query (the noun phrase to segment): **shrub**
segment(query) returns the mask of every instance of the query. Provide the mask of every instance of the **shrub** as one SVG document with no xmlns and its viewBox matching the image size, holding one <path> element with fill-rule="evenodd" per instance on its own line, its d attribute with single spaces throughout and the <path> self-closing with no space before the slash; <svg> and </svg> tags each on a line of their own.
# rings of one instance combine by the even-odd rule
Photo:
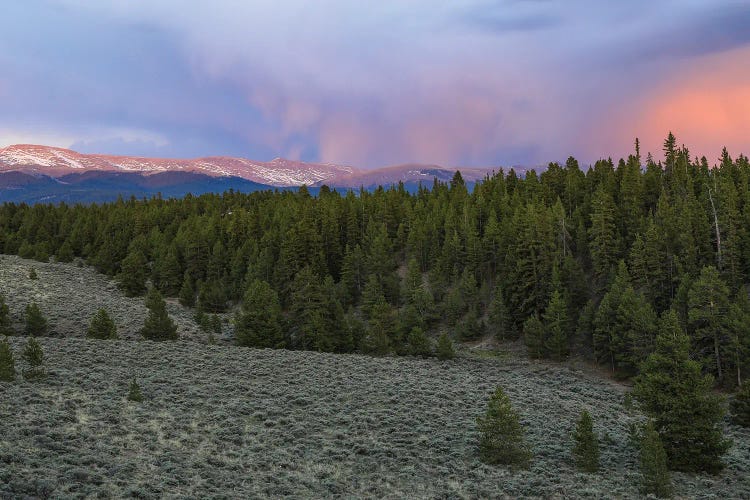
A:
<svg viewBox="0 0 750 500">
<path fill-rule="evenodd" d="M 732 420 L 737 424 L 746 427 L 750 427 L 750 384 L 746 381 L 737 393 L 731 403 Z"/>
<path fill-rule="evenodd" d="M 672 487 L 671 480 L 667 465 L 667 456 L 659 435 L 656 431 L 652 422 L 648 422 L 645 427 L 642 433 L 640 456 L 640 462 L 642 478 L 641 487 L 642 494 L 652 494 L 664 498 L 672 496 Z"/>
<path fill-rule="evenodd" d="M 23 371 L 24 378 L 32 380 L 42 378 L 46 375 L 46 371 L 44 368 L 44 355 L 41 346 L 34 337 L 29 337 L 26 346 L 23 351 L 22 356 L 28 366 Z"/>
<path fill-rule="evenodd" d="M 599 468 L 599 444 L 598 439 L 593 430 L 593 421 L 588 411 L 584 410 L 581 414 L 573 434 L 574 444 L 572 452 L 576 467 L 579 471 L 591 473 L 597 472 Z"/>
<path fill-rule="evenodd" d="M 455 351 L 452 342 L 447 334 L 448 333 L 443 333 L 439 338 L 437 343 L 436 354 L 439 360 L 447 360 L 455 358 Z"/>
<path fill-rule="evenodd" d="M 138 402 L 142 402 L 143 398 L 142 392 L 138 383 L 134 377 L 130 383 L 127 398 L 129 401 Z"/>
<path fill-rule="evenodd" d="M 490 398 L 485 416 L 477 418 L 478 428 L 480 435 L 479 451 L 481 461 L 490 464 L 500 464 L 523 468 L 529 468 L 532 455 L 525 441 L 524 432 L 520 424 L 519 414 L 513 409 L 510 400 L 501 387 L 498 387 Z"/>
<path fill-rule="evenodd" d="M 10 382 L 15 380 L 16 376 L 15 364 L 12 351 L 6 339 L 0 340 L 0 381 Z"/>
<path fill-rule="evenodd" d="M 42 314 L 38 306 L 35 302 L 33 302 L 27 306 L 25 316 L 25 334 L 31 336 L 41 336 L 47 333 L 48 326 L 46 318 Z"/>
<path fill-rule="evenodd" d="M 29 279 L 33 280 L 37 280 L 38 278 L 37 272 L 36 272 L 35 268 L 31 267 L 29 271 Z"/>
<path fill-rule="evenodd" d="M 87 332 L 87 337 L 98 339 L 117 339 L 116 327 L 114 322 L 110 317 L 105 309 L 100 308 L 96 314 L 92 319 Z"/>
</svg>

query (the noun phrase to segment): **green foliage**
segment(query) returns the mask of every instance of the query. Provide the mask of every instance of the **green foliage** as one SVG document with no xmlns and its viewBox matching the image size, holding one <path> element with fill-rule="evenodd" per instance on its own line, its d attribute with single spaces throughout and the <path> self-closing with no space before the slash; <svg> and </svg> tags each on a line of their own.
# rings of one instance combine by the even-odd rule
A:
<svg viewBox="0 0 750 500">
<path fill-rule="evenodd" d="M 29 279 L 33 280 L 37 280 L 38 278 L 37 272 L 36 271 L 33 267 L 29 269 Z"/>
<path fill-rule="evenodd" d="M 15 380 L 16 376 L 15 364 L 12 351 L 6 339 L 2 339 L 0 342 L 0 381 L 11 382 Z"/>
<path fill-rule="evenodd" d="M 544 314 L 544 322 L 545 352 L 554 360 L 561 361 L 567 358 L 569 352 L 568 323 L 567 307 L 562 295 L 558 290 L 554 290 Z"/>
<path fill-rule="evenodd" d="M 282 315 L 280 302 L 277 294 L 267 282 L 255 279 L 248 287 L 244 297 L 241 311 L 236 314 L 234 320 L 236 342 L 239 346 L 279 348 L 285 346 L 285 339 L 282 328 Z"/>
<path fill-rule="evenodd" d="M 506 305 L 502 286 L 499 282 L 494 288 L 492 300 L 489 307 L 488 316 L 488 329 L 499 341 L 508 340 L 513 340 L 518 338 L 518 332 L 513 327 L 512 319 L 509 313 Z"/>
<path fill-rule="evenodd" d="M 141 389 L 135 378 L 133 378 L 130 383 L 127 398 L 128 401 L 137 402 L 143 402 L 143 397 Z"/>
<path fill-rule="evenodd" d="M 510 400 L 499 385 L 490 398 L 485 415 L 477 418 L 478 430 L 480 434 L 479 449 L 480 458 L 484 463 L 507 465 L 519 468 L 528 468 L 532 458 L 532 454 L 525 441 L 525 435 L 520 423 L 520 417 L 513 407 Z"/>
<path fill-rule="evenodd" d="M 454 348 L 453 343 L 447 333 L 442 333 L 438 339 L 436 350 L 436 355 L 439 360 L 443 361 L 453 359 L 455 356 L 455 352 Z"/>
<path fill-rule="evenodd" d="M 164 296 L 171 297 L 177 296 L 180 292 L 183 281 L 183 276 L 180 264 L 175 249 L 171 247 L 166 251 L 157 256 L 152 273 L 152 280 L 156 286 Z"/>
<path fill-rule="evenodd" d="M 142 295 L 146 290 L 146 280 L 148 276 L 147 260 L 143 253 L 139 250 L 134 250 L 129 253 L 121 263 L 121 270 L 116 278 L 120 287 L 128 298 Z"/>
<path fill-rule="evenodd" d="M 618 259 L 620 250 L 620 243 L 615 222 L 615 206 L 612 197 L 602 184 L 595 192 L 592 200 L 591 225 L 589 232 L 589 243 L 594 274 L 600 283 L 606 283 Z"/>
<path fill-rule="evenodd" d="M 528 354 L 532 359 L 538 359 L 546 356 L 547 353 L 545 343 L 545 330 L 544 325 L 537 316 L 530 316 L 525 322 L 523 326 L 523 335 Z"/>
<path fill-rule="evenodd" d="M 409 348 L 409 354 L 416 356 L 429 357 L 432 353 L 432 348 L 431 343 L 424 331 L 420 327 L 416 326 L 409 331 L 407 340 Z"/>
<path fill-rule="evenodd" d="M 186 307 L 194 307 L 196 302 L 196 295 L 195 290 L 193 285 L 193 281 L 189 274 L 186 272 L 180 289 L 178 295 L 179 300 L 180 304 Z"/>
<path fill-rule="evenodd" d="M 674 312 L 667 311 L 660 322 L 655 350 L 642 365 L 641 372 L 635 380 L 634 395 L 648 415 L 653 419 L 655 428 L 664 443 L 670 469 L 683 471 L 718 473 L 723 467 L 722 456 L 731 444 L 722 436 L 722 419 L 724 412 L 721 397 L 712 393 L 713 379 L 702 374 L 700 364 L 690 358 L 690 340 L 682 329 Z"/>
<path fill-rule="evenodd" d="M 10 315 L 8 306 L 5 301 L 5 297 L 0 293 L 0 335 L 6 336 L 9 335 L 13 335 L 14 333 L 11 323 Z"/>
<path fill-rule="evenodd" d="M 226 290 L 220 281 L 216 280 L 212 280 L 202 284 L 198 296 L 198 305 L 201 310 L 205 312 L 216 313 L 224 312 L 227 307 L 227 301 Z"/>
<path fill-rule="evenodd" d="M 145 300 L 145 304 L 148 310 L 148 315 L 144 322 L 144 326 L 141 330 L 141 334 L 145 339 L 158 341 L 167 340 L 176 340 L 178 337 L 177 330 L 177 326 L 169 316 L 166 310 L 166 304 L 159 291 L 154 287 L 149 290 Z"/>
<path fill-rule="evenodd" d="M 22 356 L 27 366 L 22 372 L 25 379 L 32 380 L 43 378 L 46 376 L 46 371 L 44 367 L 44 355 L 41 346 L 34 337 L 29 337 L 26 345 L 22 353 Z"/>
<path fill-rule="evenodd" d="M 434 183 L 411 194 L 402 185 L 342 194 L 326 188 L 316 198 L 307 191 L 209 194 L 175 200 L 120 200 L 114 203 L 73 205 L 3 204 L 0 208 L 0 251 L 46 261 L 51 254 L 61 261 L 85 262 L 116 279 L 127 295 L 142 295 L 149 279 L 164 296 L 179 296 L 181 304 L 215 314 L 241 303 L 250 282 L 266 281 L 278 295 L 288 348 L 342 351 L 369 350 L 406 354 L 412 351 L 408 339 L 411 328 L 420 327 L 428 337 L 457 326 L 454 338 L 473 339 L 488 333 L 501 341 L 517 339 L 528 317 L 538 317 L 546 328 L 541 336 L 525 335 L 533 357 L 565 359 L 568 350 L 595 359 L 617 376 L 632 377 L 654 348 L 656 315 L 674 308 L 692 340 L 691 357 L 702 361 L 727 390 L 740 385 L 750 366 L 750 306 L 742 306 L 744 288 L 750 281 L 750 163 L 743 154 L 733 159 L 726 151 L 714 170 L 705 159 L 696 160 L 671 137 L 662 162 L 636 152 L 618 161 L 600 159 L 584 173 L 575 158 L 551 164 L 542 175 L 499 171 L 480 181 L 470 193 L 465 182 Z M 370 332 L 368 336 L 347 325 L 342 311 L 350 309 Z M 300 291 L 301 274 L 318 282 Z M 302 298 L 310 298 L 310 308 L 303 307 Z"/>
<path fill-rule="evenodd" d="M 717 269 L 711 265 L 702 269 L 700 275 L 692 284 L 688 293 L 688 328 L 692 338 L 693 344 L 698 350 L 704 363 L 720 382 L 724 379 L 726 359 L 730 357 L 727 330 L 727 316 L 729 308 L 729 289 L 721 278 Z"/>
<path fill-rule="evenodd" d="M 599 443 L 598 438 L 593 430 L 593 421 L 588 411 L 584 410 L 581 414 L 573 434 L 574 443 L 572 453 L 576 467 L 579 471 L 591 473 L 597 472 L 599 468 Z"/>
<path fill-rule="evenodd" d="M 472 307 L 469 311 L 457 324 L 455 330 L 458 336 L 462 340 L 475 340 L 483 336 L 486 330 L 484 323 L 479 317 L 479 313 L 476 307 Z"/>
<path fill-rule="evenodd" d="M 117 339 L 116 325 L 104 308 L 100 308 L 96 314 L 92 318 L 87 333 L 87 337 L 98 339 Z"/>
<path fill-rule="evenodd" d="M 750 383 L 746 382 L 737 392 L 731 402 L 730 407 L 733 421 L 737 424 L 746 427 L 750 427 Z"/>
<path fill-rule="evenodd" d="M 33 302 L 27 306 L 25 312 L 25 327 L 24 334 L 30 336 L 42 336 L 46 334 L 48 329 L 47 321 L 36 303 Z"/>
<path fill-rule="evenodd" d="M 640 445 L 640 467 L 642 476 L 641 483 L 641 492 L 644 494 L 651 494 L 661 498 L 668 498 L 672 496 L 672 486 L 670 474 L 667 465 L 667 456 L 659 434 L 656 430 L 652 422 L 648 422 L 642 432 Z"/>
</svg>

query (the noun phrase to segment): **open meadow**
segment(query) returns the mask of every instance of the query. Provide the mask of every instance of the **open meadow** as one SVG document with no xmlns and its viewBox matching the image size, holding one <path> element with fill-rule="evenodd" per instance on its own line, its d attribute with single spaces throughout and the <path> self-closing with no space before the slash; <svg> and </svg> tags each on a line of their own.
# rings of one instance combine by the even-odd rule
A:
<svg viewBox="0 0 750 500">
<path fill-rule="evenodd" d="M 638 497 L 639 474 L 635 449 L 629 444 L 628 428 L 642 418 L 623 404 L 626 387 L 570 365 L 530 362 L 513 354 L 478 356 L 465 351 L 451 361 L 240 348 L 185 340 L 158 343 L 134 340 L 140 300 L 123 298 L 114 285 L 92 271 L 71 265 L 43 264 L 3 256 L 1 263 L 2 289 L 14 309 L 32 298 L 45 305 L 56 336 L 39 339 L 47 359 L 48 379 L 28 382 L 21 377 L 23 337 L 9 337 L 20 376 L 14 383 L 0 383 L 0 498 L 88 497 L 204 497 L 227 498 L 272 497 L 480 498 L 505 497 Z M 535 459 L 527 472 L 483 464 L 478 459 L 476 417 L 485 411 L 487 399 L 497 385 L 503 385 L 521 415 Z M 735 443 L 726 456 L 727 468 L 720 476 L 673 475 L 677 496 L 707 498 L 750 498 L 750 432 L 727 423 L 726 430 Z M 602 448 L 602 470 L 595 474 L 576 473 L 570 455 L 574 423 L 583 408 L 591 411 Z M 116 319 L 131 316 L 122 341 L 100 341 L 81 338 L 90 313 L 106 303 Z M 32 291 L 24 275 L 10 279 L 10 264 L 35 267 L 40 278 Z M 141 404 L 126 400 L 130 378 L 136 376 L 145 397 Z"/>
</svg>

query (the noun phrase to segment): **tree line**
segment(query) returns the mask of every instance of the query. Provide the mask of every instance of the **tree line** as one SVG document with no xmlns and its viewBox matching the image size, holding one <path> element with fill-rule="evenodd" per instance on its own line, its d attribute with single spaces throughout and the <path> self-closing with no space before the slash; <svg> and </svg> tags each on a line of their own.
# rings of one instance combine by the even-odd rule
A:
<svg viewBox="0 0 750 500">
<path fill-rule="evenodd" d="M 591 357 L 618 376 L 632 377 L 654 348 L 660 323 L 671 310 L 691 340 L 691 354 L 722 386 L 740 386 L 750 367 L 750 306 L 746 286 L 750 278 L 750 163 L 744 154 L 733 159 L 725 149 L 714 166 L 705 158 L 693 158 L 671 133 L 664 143 L 663 160 L 641 157 L 639 142 L 626 160 L 602 159 L 584 171 L 572 156 L 564 164 L 552 163 L 540 174 L 530 169 L 521 177 L 513 170 L 490 174 L 470 191 L 458 172 L 450 183 L 436 182 L 411 194 L 402 186 L 339 193 L 324 186 L 315 198 L 304 188 L 297 192 L 223 193 L 176 199 L 124 200 L 100 205 L 4 204 L 0 208 L 0 251 L 45 261 L 51 256 L 64 263 L 78 257 L 116 279 L 128 296 L 145 294 L 149 280 L 160 293 L 207 313 L 223 312 L 237 303 L 242 306 L 236 320 L 237 342 L 243 345 L 341 352 L 429 354 L 433 336 L 446 331 L 457 340 L 470 340 L 491 334 L 502 340 L 523 338 L 533 357 L 564 359 L 572 353 Z"/>
</svg>

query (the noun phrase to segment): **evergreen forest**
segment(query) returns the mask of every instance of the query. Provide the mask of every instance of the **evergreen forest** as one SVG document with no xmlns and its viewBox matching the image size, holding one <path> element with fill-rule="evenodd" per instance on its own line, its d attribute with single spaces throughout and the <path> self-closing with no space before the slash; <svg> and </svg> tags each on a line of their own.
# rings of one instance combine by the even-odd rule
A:
<svg viewBox="0 0 750 500">
<path fill-rule="evenodd" d="M 628 159 L 603 159 L 584 169 L 572 156 L 563 164 L 551 163 L 541 172 L 498 171 L 469 189 L 458 171 L 450 183 L 436 182 L 410 194 L 403 186 L 342 192 L 323 186 L 315 197 L 306 190 L 211 194 L 173 199 L 128 199 L 106 204 L 3 204 L 0 208 L 0 252 L 45 261 L 69 262 L 79 258 L 115 279 L 128 296 L 146 295 L 151 285 L 161 294 L 209 315 L 234 310 L 235 340 L 238 345 L 345 353 L 428 355 L 440 334 L 462 343 L 492 336 L 501 341 L 522 340 L 531 357 L 562 361 L 572 355 L 588 358 L 619 378 L 633 378 L 657 346 L 657 337 L 664 323 L 688 336 L 690 357 L 715 384 L 730 389 L 742 385 L 750 370 L 750 169 L 747 156 L 732 158 L 726 148 L 715 162 L 693 156 L 670 132 L 659 159 L 642 155 L 638 141 Z"/>
</svg>

